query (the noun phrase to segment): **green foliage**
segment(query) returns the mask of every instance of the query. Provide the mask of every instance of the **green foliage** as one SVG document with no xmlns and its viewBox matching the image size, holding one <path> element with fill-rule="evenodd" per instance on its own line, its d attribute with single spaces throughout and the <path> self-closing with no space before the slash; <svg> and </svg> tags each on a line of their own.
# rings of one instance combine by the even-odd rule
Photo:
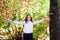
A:
<svg viewBox="0 0 60 40">
<path fill-rule="evenodd" d="M 16 31 L 19 31 L 20 30 L 21 31 L 22 28 L 19 28 L 20 25 L 12 25 L 13 24 L 7 23 L 7 18 L 11 18 L 12 21 L 14 21 L 14 20 L 23 21 L 25 19 L 25 17 L 27 14 L 31 14 L 32 17 L 33 17 L 33 20 L 40 20 L 44 18 L 40 18 L 40 15 L 43 15 L 44 17 L 47 17 L 49 14 L 50 5 L 49 4 L 50 4 L 50 0 L 32 0 L 31 3 L 28 4 L 28 2 L 27 1 L 24 3 L 24 1 L 23 0 L 5 0 L 5 1 L 1 2 L 1 5 L 3 5 L 3 8 L 0 6 L 3 9 L 3 13 L 0 13 L 1 15 L 0 15 L 0 27 L 3 28 L 2 30 L 7 29 L 8 32 L 10 29 L 9 28 L 14 29 L 11 31 L 10 35 L 14 35 L 13 33 L 16 33 Z M 44 22 L 34 25 L 34 35 L 33 35 L 35 39 L 39 38 L 39 36 L 41 36 L 43 34 L 47 35 L 47 31 L 46 30 L 47 30 L 47 27 L 49 27 L 47 21 L 46 22 Z M 2 14 L 4 14 L 3 17 Z M 9 35 L 8 38 L 9 38 Z M 12 27 L 12 26 L 14 26 Z M 46 24 L 45 24 L 46 23 Z M 46 25 L 47 25 L 47 26 Z M 45 26 L 46 26 L 46 27 Z M 14 36 L 13 37 L 14 37 Z M 42 38 L 43 38 L 43 37 Z"/>
</svg>

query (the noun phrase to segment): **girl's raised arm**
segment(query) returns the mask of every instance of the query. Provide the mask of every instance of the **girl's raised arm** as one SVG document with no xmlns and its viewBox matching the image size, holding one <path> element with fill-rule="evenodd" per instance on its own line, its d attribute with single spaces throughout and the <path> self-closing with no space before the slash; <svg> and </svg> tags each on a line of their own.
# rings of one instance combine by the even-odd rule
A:
<svg viewBox="0 0 60 40">
<path fill-rule="evenodd" d="M 39 23 L 44 22 L 44 20 L 50 21 L 49 18 L 45 18 L 45 19 L 34 21 L 33 24 L 35 24 Z"/>
<path fill-rule="evenodd" d="M 20 22 L 16 21 L 13 21 L 9 19 L 8 20 L 9 23 L 18 24 L 22 24 L 22 25 L 26 22 L 22 21 Z"/>
</svg>

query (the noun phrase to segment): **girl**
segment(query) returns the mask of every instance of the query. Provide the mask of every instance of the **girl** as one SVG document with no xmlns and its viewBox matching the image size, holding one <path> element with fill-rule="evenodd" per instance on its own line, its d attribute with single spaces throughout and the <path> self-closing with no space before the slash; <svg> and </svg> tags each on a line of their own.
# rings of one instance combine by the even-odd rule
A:
<svg viewBox="0 0 60 40">
<path fill-rule="evenodd" d="M 42 19 L 44 20 L 33 21 L 31 15 L 27 15 L 25 19 L 25 21 L 18 22 L 16 21 L 12 21 L 9 19 L 8 18 L 8 22 L 11 22 L 15 24 L 20 24 L 24 25 L 23 34 L 24 32 L 23 36 L 23 40 L 33 40 L 33 25 L 44 21 L 45 20 L 50 20 L 48 18 Z"/>
</svg>

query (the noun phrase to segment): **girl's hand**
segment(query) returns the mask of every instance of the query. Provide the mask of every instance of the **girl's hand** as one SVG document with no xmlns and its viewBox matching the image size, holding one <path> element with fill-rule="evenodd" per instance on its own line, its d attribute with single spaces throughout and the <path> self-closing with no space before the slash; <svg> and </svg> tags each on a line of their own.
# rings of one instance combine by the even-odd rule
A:
<svg viewBox="0 0 60 40">
<path fill-rule="evenodd" d="M 46 21 L 50 21 L 50 18 L 49 17 L 44 19 L 48 20 Z"/>
<path fill-rule="evenodd" d="M 8 17 L 7 21 L 9 22 L 13 21 L 12 20 L 11 21 Z"/>
</svg>

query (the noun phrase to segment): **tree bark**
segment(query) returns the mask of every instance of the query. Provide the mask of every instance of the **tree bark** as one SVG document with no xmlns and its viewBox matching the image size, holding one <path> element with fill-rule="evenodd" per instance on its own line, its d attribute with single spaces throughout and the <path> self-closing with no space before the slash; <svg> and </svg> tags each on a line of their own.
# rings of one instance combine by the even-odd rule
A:
<svg viewBox="0 0 60 40">
<path fill-rule="evenodd" d="M 50 40 L 60 40 L 60 29 L 59 24 L 60 24 L 59 20 L 59 16 L 58 5 L 58 0 L 50 0 L 50 20 L 51 18 L 50 25 Z"/>
</svg>

